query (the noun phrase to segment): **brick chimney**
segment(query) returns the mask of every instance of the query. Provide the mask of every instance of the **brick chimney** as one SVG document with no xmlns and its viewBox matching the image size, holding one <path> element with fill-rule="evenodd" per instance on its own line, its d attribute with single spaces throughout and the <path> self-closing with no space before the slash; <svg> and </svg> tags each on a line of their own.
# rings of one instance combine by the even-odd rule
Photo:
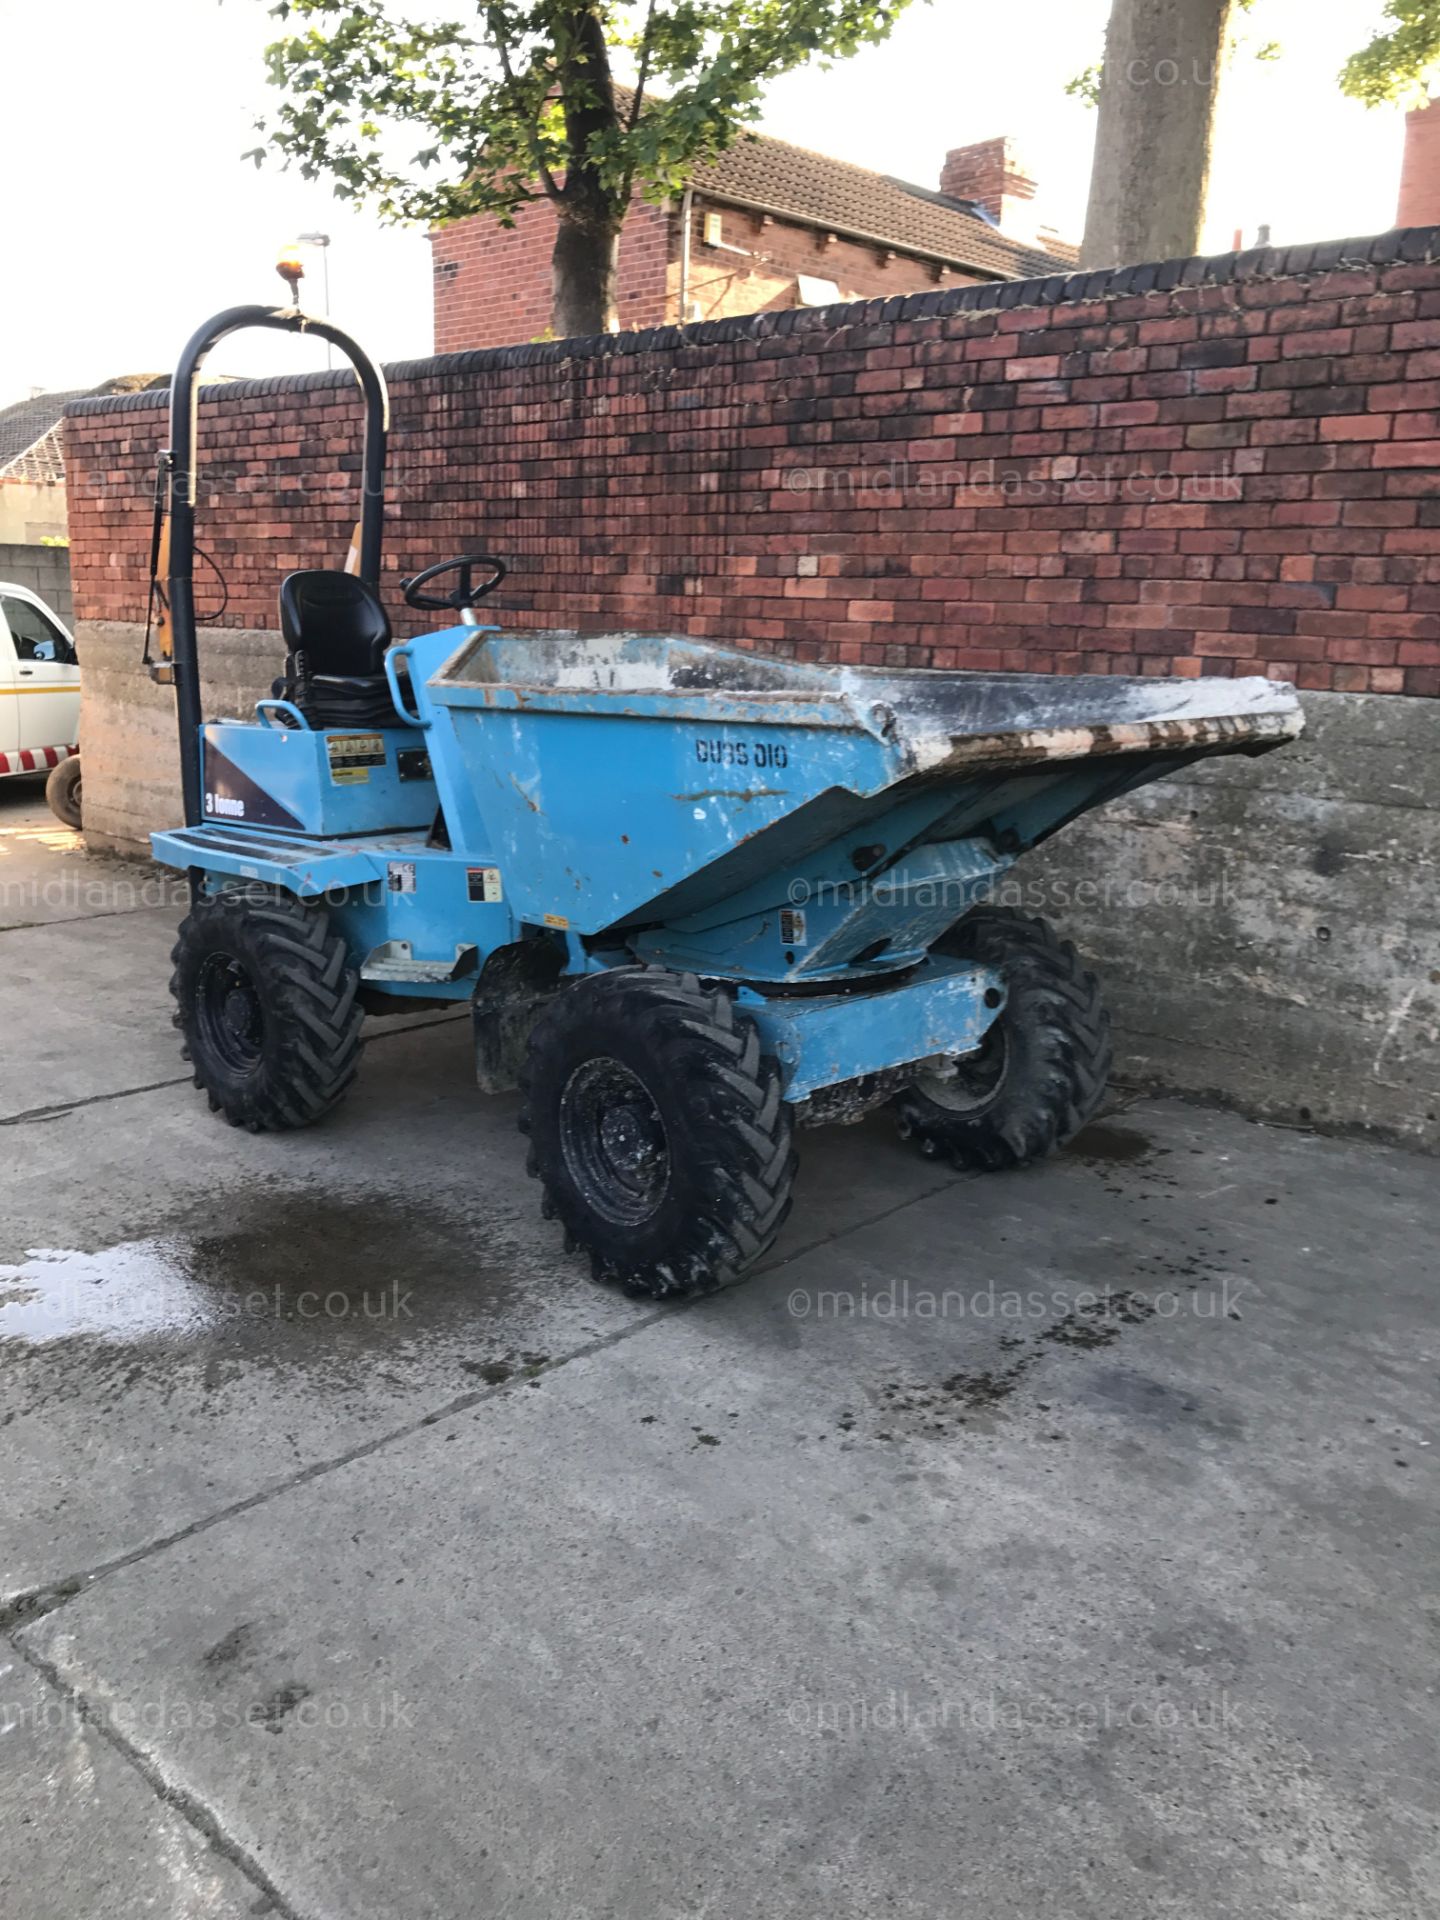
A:
<svg viewBox="0 0 1440 1920">
<path fill-rule="evenodd" d="M 998 225 L 1002 231 L 1025 237 L 1033 236 L 1034 214 L 1029 204 L 1036 196 L 1037 186 L 1020 157 L 1013 138 L 1002 136 L 950 151 L 946 156 L 940 183 L 942 193 L 978 204 Z"/>
<path fill-rule="evenodd" d="M 1396 225 L 1406 227 L 1440 224 L 1440 108 L 1433 99 L 1428 106 L 1407 113 L 1406 136 Z"/>
</svg>

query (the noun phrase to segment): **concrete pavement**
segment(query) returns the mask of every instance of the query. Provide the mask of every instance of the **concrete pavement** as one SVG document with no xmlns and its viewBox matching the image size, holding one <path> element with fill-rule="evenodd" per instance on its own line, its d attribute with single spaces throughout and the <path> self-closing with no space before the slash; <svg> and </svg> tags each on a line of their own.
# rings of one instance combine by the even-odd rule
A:
<svg viewBox="0 0 1440 1920">
<path fill-rule="evenodd" d="M 0 1902 L 21 1920 L 106 1913 L 603 1917 L 837 1915 L 1418 1917 L 1440 1894 L 1435 1832 L 1435 1163 L 1158 1101 L 1124 1103 L 1055 1162 L 1015 1177 L 965 1181 L 910 1156 L 884 1120 L 805 1136 L 796 1213 L 767 1269 L 723 1297 L 664 1311 L 596 1288 L 539 1216 L 510 1102 L 473 1092 L 463 1020 L 429 1018 L 376 1035 L 356 1094 L 326 1126 L 284 1140 L 236 1134 L 211 1118 L 178 1062 L 164 988 L 173 906 L 152 870 L 88 858 L 24 789 L 0 788 L 0 1138 L 8 1158 L 0 1249 L 0 1597 L 9 1649 L 0 1653 Z"/>
</svg>

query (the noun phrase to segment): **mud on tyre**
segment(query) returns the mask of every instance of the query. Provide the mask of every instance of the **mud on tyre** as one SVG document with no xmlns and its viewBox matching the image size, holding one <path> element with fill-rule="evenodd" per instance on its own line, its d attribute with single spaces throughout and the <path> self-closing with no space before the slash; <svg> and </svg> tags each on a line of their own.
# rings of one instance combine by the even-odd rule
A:
<svg viewBox="0 0 1440 1920">
<path fill-rule="evenodd" d="M 957 1059 L 954 1078 L 926 1078 L 897 1096 L 895 1105 L 903 1135 L 916 1140 L 926 1154 L 950 1156 L 960 1167 L 992 1170 L 1026 1165 L 1045 1156 L 1077 1133 L 1097 1111 L 1105 1091 L 1112 1060 L 1109 1021 L 1095 976 L 1086 969 L 1069 941 L 1061 941 L 1047 922 L 996 906 L 976 908 L 936 944 L 937 951 L 998 969 L 1005 977 L 1008 1000 L 977 1053 Z"/>
<path fill-rule="evenodd" d="M 763 1054 L 758 1033 L 726 990 L 665 969 L 626 968 L 585 978 L 562 990 L 539 1017 L 530 1036 L 520 1127 L 530 1138 L 528 1170 L 544 1185 L 544 1212 L 562 1222 L 568 1247 L 586 1251 L 595 1277 L 658 1299 L 705 1292 L 733 1281 L 769 1248 L 789 1210 L 795 1166 L 792 1111 L 783 1099 L 778 1063 Z"/>
<path fill-rule="evenodd" d="M 296 1129 L 320 1119 L 343 1097 L 359 1068 L 363 1012 L 357 999 L 358 976 L 326 914 L 283 893 L 235 889 L 199 900 L 181 925 L 172 955 L 171 993 L 177 1003 L 173 1021 L 182 1034 L 195 1083 L 230 1123 L 258 1132 Z"/>
</svg>

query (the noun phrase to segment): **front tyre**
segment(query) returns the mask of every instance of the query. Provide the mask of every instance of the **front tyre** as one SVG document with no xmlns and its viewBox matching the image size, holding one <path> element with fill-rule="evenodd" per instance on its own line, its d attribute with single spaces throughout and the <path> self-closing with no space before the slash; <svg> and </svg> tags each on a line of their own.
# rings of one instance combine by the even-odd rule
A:
<svg viewBox="0 0 1440 1920">
<path fill-rule="evenodd" d="M 344 1096 L 359 1067 L 363 1013 L 357 998 L 358 976 L 326 913 L 283 893 L 224 892 L 198 900 L 178 931 L 170 989 L 177 1005 L 172 1021 L 180 1029 L 196 1083 L 230 1123 L 254 1132 L 291 1130 L 320 1120 Z"/>
<path fill-rule="evenodd" d="M 703 987 L 695 977 L 657 969 L 626 968 L 584 978 L 560 991 L 531 1029 L 520 1128 L 530 1136 L 529 1171 L 543 1183 L 545 1213 L 561 1221 L 568 1245 L 587 1252 L 595 1278 L 658 1299 L 703 1293 L 734 1281 L 768 1250 L 789 1211 L 796 1159 L 792 1144 L 793 1120 L 775 1060 L 762 1054 L 758 1032 L 724 989 Z"/>
<path fill-rule="evenodd" d="M 899 1095 L 895 1103 L 903 1136 L 916 1139 L 925 1153 L 950 1157 L 959 1167 L 992 1170 L 1022 1166 L 1044 1157 L 1073 1136 L 1094 1116 L 1103 1099 L 1112 1061 L 1109 1021 L 1095 976 L 1085 969 L 1074 949 L 1044 921 L 994 906 L 974 909 L 936 945 L 939 952 L 995 968 L 1005 977 L 1008 999 L 977 1053 L 957 1058 L 952 1075 L 927 1077 Z"/>
</svg>

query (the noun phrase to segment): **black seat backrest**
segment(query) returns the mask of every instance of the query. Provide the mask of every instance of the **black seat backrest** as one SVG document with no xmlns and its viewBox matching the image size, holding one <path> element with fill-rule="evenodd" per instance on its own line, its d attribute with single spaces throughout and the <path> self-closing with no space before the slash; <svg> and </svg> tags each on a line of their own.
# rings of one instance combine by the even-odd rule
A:
<svg viewBox="0 0 1440 1920">
<path fill-rule="evenodd" d="M 383 655 L 392 635 L 389 621 L 374 591 L 356 576 L 341 571 L 313 570 L 292 573 L 281 583 L 280 610 L 282 631 L 289 653 L 304 652 L 309 675 L 364 676 L 384 674 Z"/>
</svg>

